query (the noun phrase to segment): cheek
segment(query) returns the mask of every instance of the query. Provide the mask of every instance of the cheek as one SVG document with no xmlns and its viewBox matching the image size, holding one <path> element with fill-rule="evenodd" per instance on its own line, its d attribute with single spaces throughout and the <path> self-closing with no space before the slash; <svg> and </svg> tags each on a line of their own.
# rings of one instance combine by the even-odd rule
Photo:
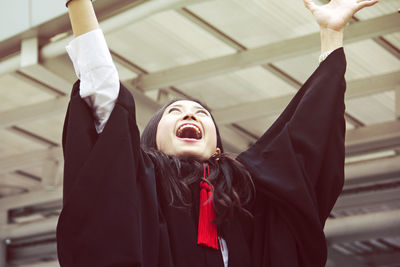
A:
<svg viewBox="0 0 400 267">
<path fill-rule="evenodd" d="M 157 129 L 156 137 L 156 141 L 157 149 L 162 150 L 165 146 L 166 145 L 170 143 L 169 136 L 170 138 L 170 134 L 169 134 L 173 129 L 173 124 L 164 118 L 162 118 L 159 123 Z"/>
<path fill-rule="evenodd" d="M 217 146 L 217 139 L 216 128 L 214 123 L 211 119 L 211 121 L 207 122 L 206 126 L 205 124 L 206 130 L 209 134 L 207 140 L 208 138 L 208 145 L 214 148 L 215 147 Z"/>
</svg>

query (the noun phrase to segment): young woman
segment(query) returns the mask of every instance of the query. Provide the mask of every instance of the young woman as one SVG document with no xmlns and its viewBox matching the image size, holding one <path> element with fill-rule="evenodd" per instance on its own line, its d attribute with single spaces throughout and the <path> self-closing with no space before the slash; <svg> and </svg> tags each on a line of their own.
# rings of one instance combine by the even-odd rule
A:
<svg viewBox="0 0 400 267">
<path fill-rule="evenodd" d="M 298 92 L 278 119 L 252 147 L 235 157 L 224 153 L 217 127 L 210 113 L 200 102 L 181 100 L 165 105 L 151 120 L 140 138 L 135 117 L 135 105 L 132 96 L 119 82 L 118 76 L 89 0 L 72 0 L 67 3 L 75 38 L 67 48 L 79 79 L 74 85 L 64 127 L 63 144 L 65 163 L 64 188 L 64 205 L 57 228 L 58 255 L 61 266 L 131 266 L 226 267 L 261 266 L 265 267 L 324 266 L 326 261 L 326 243 L 323 231 L 324 224 L 342 188 L 344 175 L 344 136 L 345 132 L 344 109 L 345 74 L 346 63 L 342 45 L 344 27 L 353 14 L 364 7 L 374 5 L 378 0 L 333 0 L 327 5 L 317 6 L 310 0 L 304 0 L 305 5 L 314 15 L 321 28 L 321 64 Z"/>
</svg>

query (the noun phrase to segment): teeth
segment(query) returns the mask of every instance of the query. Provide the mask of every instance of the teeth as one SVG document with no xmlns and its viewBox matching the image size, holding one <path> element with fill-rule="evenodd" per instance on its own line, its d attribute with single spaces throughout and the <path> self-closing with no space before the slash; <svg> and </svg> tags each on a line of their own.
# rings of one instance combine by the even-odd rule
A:
<svg viewBox="0 0 400 267">
<path fill-rule="evenodd" d="M 197 126 L 190 124 L 185 124 L 181 126 L 178 130 L 178 135 L 180 135 L 184 129 L 188 128 L 192 128 L 192 129 L 196 130 L 197 135 L 199 136 L 201 135 L 201 131 L 200 130 Z"/>
</svg>

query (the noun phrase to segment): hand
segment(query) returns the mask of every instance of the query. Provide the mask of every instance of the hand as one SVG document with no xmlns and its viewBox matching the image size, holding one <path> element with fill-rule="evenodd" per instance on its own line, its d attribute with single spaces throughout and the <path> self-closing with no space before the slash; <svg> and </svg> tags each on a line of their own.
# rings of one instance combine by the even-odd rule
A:
<svg viewBox="0 0 400 267">
<path fill-rule="evenodd" d="M 320 6 L 316 5 L 312 0 L 303 0 L 306 7 L 311 11 L 320 27 L 336 31 L 342 31 L 347 23 L 354 14 L 358 11 L 365 7 L 371 6 L 377 3 L 379 0 L 332 0 L 327 4 Z"/>
</svg>

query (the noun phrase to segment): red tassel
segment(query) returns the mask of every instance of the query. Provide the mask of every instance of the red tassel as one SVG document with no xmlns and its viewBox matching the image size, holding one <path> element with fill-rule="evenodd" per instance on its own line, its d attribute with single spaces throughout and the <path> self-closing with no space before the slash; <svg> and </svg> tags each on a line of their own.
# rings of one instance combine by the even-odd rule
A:
<svg viewBox="0 0 400 267">
<path fill-rule="evenodd" d="M 204 245 L 214 249 L 218 249 L 218 241 L 217 226 L 215 223 L 211 223 L 216 220 L 216 216 L 212 201 L 212 192 L 209 185 L 206 182 L 202 181 L 200 183 L 200 209 L 199 213 L 198 236 L 198 244 Z M 203 163 L 204 169 L 204 173 L 203 178 L 206 179 L 206 167 Z M 208 176 L 209 174 L 209 166 L 207 165 Z"/>
</svg>

